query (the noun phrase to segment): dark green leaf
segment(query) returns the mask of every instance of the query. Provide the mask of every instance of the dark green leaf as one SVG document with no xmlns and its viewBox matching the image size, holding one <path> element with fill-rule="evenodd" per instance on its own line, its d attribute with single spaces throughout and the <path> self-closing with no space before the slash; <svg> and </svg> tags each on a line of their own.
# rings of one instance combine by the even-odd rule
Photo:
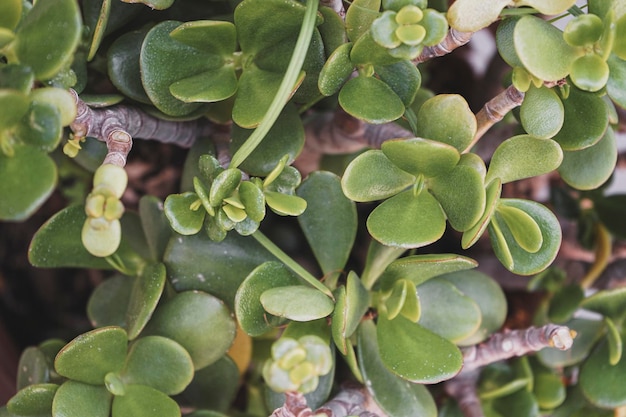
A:
<svg viewBox="0 0 626 417">
<path fill-rule="evenodd" d="M 349 344 L 347 340 L 355 331 L 361 321 L 369 306 L 369 294 L 355 273 L 352 270 L 348 275 L 346 286 L 339 287 L 334 311 L 332 317 L 332 333 L 334 341 L 338 348 L 344 355 L 348 354 Z"/>
<path fill-rule="evenodd" d="M 191 208 L 192 204 L 196 203 L 199 199 L 197 194 L 192 192 L 186 192 L 182 194 L 172 194 L 167 197 L 164 204 L 164 212 L 171 225 L 172 229 L 178 233 L 185 235 L 192 235 L 197 233 L 201 230 L 204 219 L 206 215 L 206 211 L 201 205 L 195 210 Z"/>
<path fill-rule="evenodd" d="M 139 276 L 134 281 L 130 296 L 125 322 L 129 340 L 135 339 L 143 329 L 152 315 L 158 303 L 165 286 L 166 274 L 165 266 L 161 263 L 146 265 Z"/>
<path fill-rule="evenodd" d="M 139 202 L 139 212 L 143 229 L 146 236 L 146 240 L 149 247 L 152 260 L 162 260 L 166 246 L 172 233 L 169 223 L 165 215 L 163 202 L 153 196 L 143 196 Z"/>
<path fill-rule="evenodd" d="M 626 238 L 626 223 L 623 218 L 622 215 L 626 202 L 626 195 L 622 194 L 596 199 L 594 202 L 594 208 L 600 219 L 613 235 L 622 238 Z"/>
<path fill-rule="evenodd" d="M 283 78 L 283 74 L 264 70 L 252 65 L 243 72 L 239 79 L 238 90 L 234 106 L 232 112 L 232 116 L 235 123 L 241 127 L 249 129 L 255 128 L 259 124 L 266 113 L 278 90 Z M 294 89 L 302 82 L 302 73 Z"/>
<path fill-rule="evenodd" d="M 90 296 L 87 306 L 87 314 L 93 327 L 115 326 L 126 327 L 126 317 L 132 290 L 134 282 L 139 278 L 117 275 L 105 280 L 97 286 Z"/>
<path fill-rule="evenodd" d="M 411 105 L 421 84 L 422 78 L 420 72 L 414 64 L 407 60 L 393 64 L 384 66 L 377 66 L 374 69 L 382 81 L 389 85 L 407 107 Z"/>
<path fill-rule="evenodd" d="M 555 323 L 563 323 L 568 321 L 579 307 L 584 298 L 584 290 L 578 285 L 572 284 L 563 287 L 555 293 L 550 301 L 550 304 L 548 312 L 548 316 L 551 321 Z"/>
<path fill-rule="evenodd" d="M 239 387 L 239 381 L 240 375 L 236 365 L 228 356 L 224 356 L 216 362 L 196 372 L 193 377 L 192 381 L 177 399 L 180 403 L 199 408 L 203 408 L 225 412 L 230 408 Z M 226 417 L 216 413 L 216 415 L 210 414 L 205 417 Z M 203 417 L 203 414 L 197 417 Z"/>
<path fill-rule="evenodd" d="M 143 41 L 150 27 L 143 29 L 129 32 L 118 37 L 110 46 L 107 53 L 107 67 L 109 78 L 116 88 L 126 96 L 142 103 L 150 104 L 151 102 L 144 89 L 141 78 L 140 65 L 139 57 Z"/>
<path fill-rule="evenodd" d="M 28 386 L 22 389 L 11 398 L 6 405 L 6 409 L 11 413 L 11 417 L 14 415 L 19 416 L 31 417 L 47 416 L 51 415 L 53 400 L 59 387 L 57 384 L 37 384 Z"/>
<path fill-rule="evenodd" d="M 178 99 L 187 103 L 198 102 L 214 102 L 224 100 L 234 95 L 237 89 L 237 79 L 233 66 L 227 65 L 214 70 L 207 71 L 184 78 L 175 82 L 170 85 L 170 91 L 172 95 Z"/>
<path fill-rule="evenodd" d="M 626 404 L 626 386 L 623 382 L 623 375 L 626 374 L 626 355 L 624 352 L 626 345 L 622 345 L 622 358 L 617 364 L 613 365 L 610 362 L 609 344 L 606 340 L 598 344 L 581 368 L 579 383 L 586 398 L 596 406 L 604 408 L 614 408 L 622 406 Z"/>
</svg>

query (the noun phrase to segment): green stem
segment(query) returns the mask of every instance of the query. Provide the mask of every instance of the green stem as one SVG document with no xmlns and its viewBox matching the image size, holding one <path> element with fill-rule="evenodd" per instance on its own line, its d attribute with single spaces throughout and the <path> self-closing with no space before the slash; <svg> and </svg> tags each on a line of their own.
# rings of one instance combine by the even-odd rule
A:
<svg viewBox="0 0 626 417">
<path fill-rule="evenodd" d="M 288 68 L 276 94 L 268 110 L 259 125 L 238 151 L 233 156 L 229 166 L 236 169 L 254 150 L 258 146 L 279 116 L 283 108 L 289 99 L 301 71 L 312 36 L 315 25 L 319 0 L 307 0 L 305 13 L 301 29 Z"/>
<path fill-rule="evenodd" d="M 311 274 L 278 247 L 261 232 L 257 229 L 252 235 L 261 245 L 308 283 L 334 300 L 332 293 L 329 288 L 324 285 Z"/>
</svg>

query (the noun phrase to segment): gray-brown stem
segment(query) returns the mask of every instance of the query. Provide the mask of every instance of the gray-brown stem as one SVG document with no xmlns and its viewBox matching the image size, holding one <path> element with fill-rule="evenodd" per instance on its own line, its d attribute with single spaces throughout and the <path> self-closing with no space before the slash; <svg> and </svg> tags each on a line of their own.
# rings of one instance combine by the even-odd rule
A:
<svg viewBox="0 0 626 417">
<path fill-rule="evenodd" d="M 351 388 L 345 387 L 332 399 L 315 411 L 311 410 L 308 406 L 305 397 L 301 393 L 295 392 L 289 392 L 285 393 L 285 402 L 283 406 L 275 410 L 270 417 L 345 417 L 349 416 L 368 417 L 386 417 L 372 400 L 367 392 L 364 388 Z M 371 411 L 369 408 L 375 408 Z"/>
<path fill-rule="evenodd" d="M 320 5 L 328 7 L 335 11 L 342 19 L 345 19 L 346 12 L 342 0 L 320 0 Z"/>
<path fill-rule="evenodd" d="M 429 60 L 438 57 L 448 54 L 457 48 L 466 44 L 469 42 L 474 32 L 461 32 L 451 28 L 443 41 L 436 45 L 429 47 L 425 47 L 420 55 L 411 61 L 415 64 L 418 64 Z"/>
<path fill-rule="evenodd" d="M 473 371 L 467 372 L 447 381 L 444 385 L 445 391 L 450 397 L 454 398 L 463 414 L 466 417 L 484 417 L 484 413 L 477 392 L 477 383 L 479 375 L 479 371 L 475 370 Z"/>
</svg>

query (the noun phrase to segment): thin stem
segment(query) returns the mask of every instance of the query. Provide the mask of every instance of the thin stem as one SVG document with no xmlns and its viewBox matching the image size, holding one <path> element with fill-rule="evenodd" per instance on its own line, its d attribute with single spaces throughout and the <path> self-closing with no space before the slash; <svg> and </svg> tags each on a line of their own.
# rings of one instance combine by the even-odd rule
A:
<svg viewBox="0 0 626 417">
<path fill-rule="evenodd" d="M 418 57 L 412 60 L 413 64 L 418 64 L 434 58 L 448 54 L 457 48 L 464 45 L 469 42 L 474 32 L 461 32 L 451 28 L 443 41 L 438 44 L 431 47 L 426 47 Z"/>
<path fill-rule="evenodd" d="M 276 94 L 268 110 L 259 125 L 238 151 L 233 156 L 231 160 L 230 167 L 236 168 L 251 154 L 261 142 L 279 116 L 283 108 L 288 101 L 300 73 L 309 45 L 311 41 L 317 15 L 316 16 L 319 0 L 307 0 L 306 8 L 303 23 L 288 68 Z"/>
<path fill-rule="evenodd" d="M 257 229 L 252 235 L 261 245 L 308 283 L 334 300 L 332 293 L 329 288 L 324 285 L 311 274 L 276 245 L 261 232 Z"/>
<path fill-rule="evenodd" d="M 510 84 L 508 88 L 486 103 L 476 115 L 477 125 L 477 131 L 470 145 L 465 149 L 464 153 L 468 152 L 493 125 L 502 120 L 507 113 L 516 107 L 520 106 L 524 99 L 525 94 Z"/>
</svg>

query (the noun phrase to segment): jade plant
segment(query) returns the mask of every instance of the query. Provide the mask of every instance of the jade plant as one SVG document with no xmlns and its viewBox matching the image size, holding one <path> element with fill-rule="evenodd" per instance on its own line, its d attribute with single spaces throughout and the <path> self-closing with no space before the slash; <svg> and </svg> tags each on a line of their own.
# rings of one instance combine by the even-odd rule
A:
<svg viewBox="0 0 626 417">
<path fill-rule="evenodd" d="M 626 9 L 620 0 L 483 1 L 391 0 L 217 0 L 202 2 L 175 0 L 3 0 L 0 13 L 0 221 L 27 221 L 57 189 L 69 201 L 32 235 L 27 257 L 34 267 L 104 270 L 107 278 L 94 288 L 86 308 L 92 329 L 69 340 L 50 339 L 25 349 L 19 361 L 16 392 L 0 411 L 0 416 L 161 416 L 165 417 L 276 416 L 610 416 L 626 410 L 626 286 L 622 277 L 607 285 L 605 276 L 624 256 L 612 246 L 624 243 L 626 195 L 608 191 L 618 160 L 617 134 L 626 105 Z M 432 80 L 447 67 L 443 57 L 463 50 L 475 32 L 490 27 L 498 58 L 507 66 L 485 89 L 496 93 L 476 106 L 464 91 L 437 91 Z M 135 138 L 187 149 L 185 162 L 178 167 L 178 192 L 128 198 L 133 187 L 132 150 Z M 509 302 L 519 293 L 520 283 L 537 302 L 521 307 Z M 564 268 L 582 252 L 589 266 L 579 274 Z M 67 190 L 67 174 L 84 187 Z M 529 184 L 544 187 L 525 194 L 517 188 Z"/>
</svg>

